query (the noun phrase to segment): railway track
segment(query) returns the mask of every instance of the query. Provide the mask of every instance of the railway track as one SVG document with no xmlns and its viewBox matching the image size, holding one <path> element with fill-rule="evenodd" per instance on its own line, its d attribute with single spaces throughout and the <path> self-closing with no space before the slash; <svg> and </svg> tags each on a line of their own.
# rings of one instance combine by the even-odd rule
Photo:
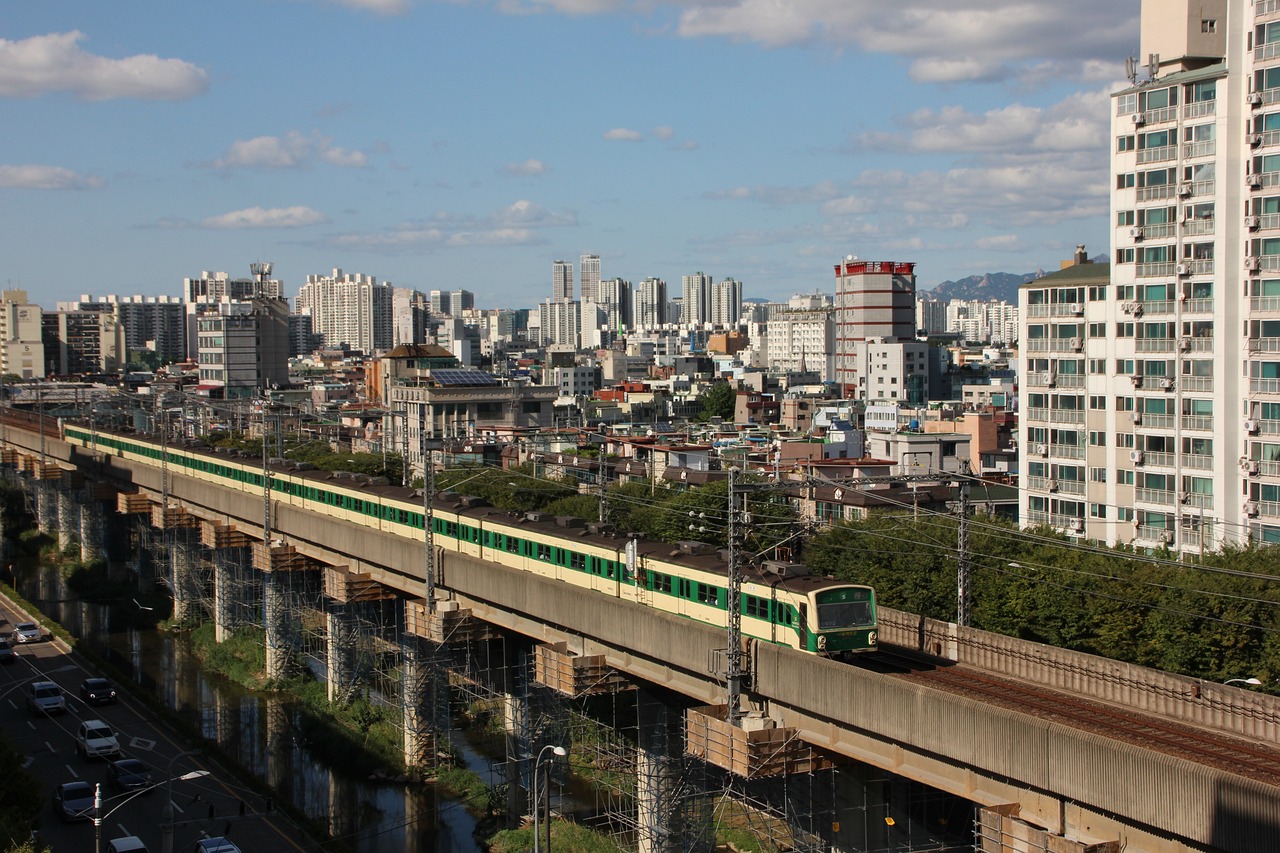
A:
<svg viewBox="0 0 1280 853">
<path fill-rule="evenodd" d="M 913 679 L 953 694 L 965 695 L 1082 730 L 1151 749 L 1274 785 L 1280 785 L 1280 751 L 1196 727 L 1126 710 L 1109 705 L 1005 678 L 992 676 L 958 665 L 921 668 L 916 658 L 903 658 L 912 664 L 910 670 L 904 665 L 898 676 Z"/>
</svg>

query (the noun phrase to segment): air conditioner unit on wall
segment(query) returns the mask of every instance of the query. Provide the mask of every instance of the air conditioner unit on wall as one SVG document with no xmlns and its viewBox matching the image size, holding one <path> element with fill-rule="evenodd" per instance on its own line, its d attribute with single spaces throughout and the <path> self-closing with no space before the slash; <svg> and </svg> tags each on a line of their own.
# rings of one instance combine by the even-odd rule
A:
<svg viewBox="0 0 1280 853">
<path fill-rule="evenodd" d="M 1246 135 L 1246 141 L 1249 146 L 1254 147 L 1261 145 L 1263 139 L 1261 134 L 1254 133 Z"/>
<path fill-rule="evenodd" d="M 1259 462 L 1245 457 L 1241 457 L 1239 465 L 1241 473 L 1247 475 L 1258 475 L 1260 468 Z"/>
<path fill-rule="evenodd" d="M 1142 239 L 1143 235 L 1143 229 L 1140 227 L 1134 227 L 1130 229 L 1129 234 L 1130 237 L 1136 240 Z"/>
<path fill-rule="evenodd" d="M 1141 465 L 1144 460 L 1144 453 L 1140 450 L 1132 450 L 1129 455 L 1130 461 L 1136 465 Z"/>
<path fill-rule="evenodd" d="M 1242 423 L 1247 434 L 1255 434 L 1259 432 L 1260 426 L 1259 422 L 1255 419 L 1247 419 Z"/>
<path fill-rule="evenodd" d="M 1145 122 L 1145 116 L 1142 112 L 1137 112 L 1131 115 L 1132 123 L 1136 126 L 1142 126 Z"/>
<path fill-rule="evenodd" d="M 1071 531 L 1078 533 L 1083 532 L 1084 528 L 1084 521 L 1081 519 L 1072 519 L 1069 525 Z"/>
<path fill-rule="evenodd" d="M 1167 377 L 1161 380 L 1161 387 L 1165 390 L 1173 390 L 1176 384 L 1175 379 Z"/>
<path fill-rule="evenodd" d="M 1185 276 L 1190 274 L 1190 266 L 1186 264 L 1178 264 L 1175 269 L 1177 276 Z"/>
<path fill-rule="evenodd" d="M 1130 412 L 1130 419 L 1133 424 L 1141 424 L 1142 420 L 1142 416 L 1141 412 L 1137 411 Z"/>
<path fill-rule="evenodd" d="M 1190 184 L 1181 184 L 1177 186 L 1177 195 L 1184 197 L 1189 197 L 1192 193 L 1192 188 Z"/>
<path fill-rule="evenodd" d="M 1260 218 L 1257 216 L 1245 216 L 1243 222 L 1245 227 L 1251 230 L 1257 229 L 1260 225 Z"/>
<path fill-rule="evenodd" d="M 1246 99 L 1249 106 L 1262 106 L 1263 100 L 1261 93 L 1255 93 L 1249 93 Z"/>
<path fill-rule="evenodd" d="M 1257 257 L 1246 257 L 1244 261 L 1244 269 L 1247 271 L 1258 271 L 1260 267 L 1260 259 Z"/>
<path fill-rule="evenodd" d="M 1249 500 L 1244 502 L 1243 509 L 1245 515 L 1249 517 L 1256 517 L 1259 513 L 1259 507 L 1256 501 Z"/>
</svg>

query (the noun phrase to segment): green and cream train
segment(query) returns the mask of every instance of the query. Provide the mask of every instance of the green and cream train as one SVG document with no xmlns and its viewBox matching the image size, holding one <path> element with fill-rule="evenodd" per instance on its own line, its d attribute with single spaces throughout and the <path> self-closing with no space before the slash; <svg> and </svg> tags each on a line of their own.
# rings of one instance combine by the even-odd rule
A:
<svg viewBox="0 0 1280 853">
<path fill-rule="evenodd" d="M 699 543 L 672 544 L 618 536 L 576 519 L 554 518 L 537 513 L 510 513 L 475 500 L 443 493 L 432 508 L 434 545 L 516 570 L 528 572 L 714 626 L 727 626 L 727 565 L 719 555 Z M 803 567 L 790 563 L 769 562 L 743 568 L 741 591 L 741 625 L 744 635 L 820 655 L 845 658 L 877 648 L 877 610 L 873 588 L 808 574 Z M 375 484 L 290 463 L 271 464 L 272 502 L 307 509 L 364 527 L 377 534 L 422 540 L 424 517 L 420 494 L 405 488 Z M 159 467 L 164 452 L 170 472 L 262 496 L 262 466 L 257 459 L 218 453 L 206 447 L 169 445 L 164 449 L 149 437 L 103 432 L 68 424 L 61 430 L 67 443 L 137 463 Z"/>
</svg>

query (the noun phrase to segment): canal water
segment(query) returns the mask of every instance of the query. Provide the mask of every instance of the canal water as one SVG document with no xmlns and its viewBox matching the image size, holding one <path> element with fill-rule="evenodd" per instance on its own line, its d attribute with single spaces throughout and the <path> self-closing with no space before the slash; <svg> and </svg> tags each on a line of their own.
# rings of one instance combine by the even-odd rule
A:
<svg viewBox="0 0 1280 853">
<path fill-rule="evenodd" d="M 299 733 L 299 709 L 288 703 L 247 690 L 227 680 L 205 673 L 183 636 L 129 627 L 130 620 L 109 606 L 78 601 L 55 566 L 18 566 L 14 567 L 18 592 L 98 655 L 106 659 L 221 748 L 225 754 L 271 785 L 281 797 L 313 818 L 327 823 L 331 834 L 344 840 L 358 853 L 392 850 L 414 853 L 476 851 L 475 822 L 460 803 L 438 796 L 430 787 L 386 784 L 340 776 L 313 757 Z M 489 762 L 474 751 L 458 731 L 451 737 L 466 766 L 487 780 L 492 776 Z"/>
</svg>

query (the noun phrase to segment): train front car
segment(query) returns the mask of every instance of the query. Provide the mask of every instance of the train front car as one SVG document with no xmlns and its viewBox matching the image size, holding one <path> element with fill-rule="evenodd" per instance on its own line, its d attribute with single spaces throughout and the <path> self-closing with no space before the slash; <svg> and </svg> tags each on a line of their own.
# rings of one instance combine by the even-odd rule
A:
<svg viewBox="0 0 1280 853">
<path fill-rule="evenodd" d="M 878 641 L 876 603 L 873 589 L 869 586 L 843 585 L 816 590 L 810 593 L 811 609 L 816 615 L 811 650 L 823 655 L 850 660 L 856 653 L 876 651 Z"/>
</svg>

